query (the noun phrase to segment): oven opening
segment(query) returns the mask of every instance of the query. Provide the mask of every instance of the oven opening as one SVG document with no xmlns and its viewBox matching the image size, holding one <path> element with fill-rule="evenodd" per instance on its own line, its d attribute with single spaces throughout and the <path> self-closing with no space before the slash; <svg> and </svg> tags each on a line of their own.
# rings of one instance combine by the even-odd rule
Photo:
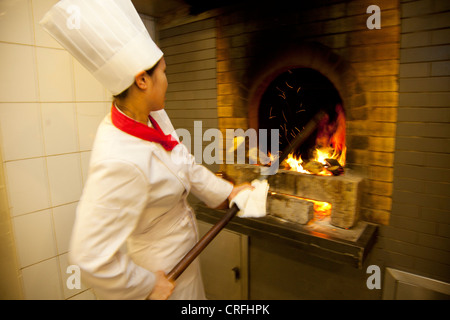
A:
<svg viewBox="0 0 450 320">
<path fill-rule="evenodd" d="M 264 129 L 279 129 L 279 150 L 283 150 L 292 142 L 295 137 L 314 116 L 320 109 L 325 110 L 326 114 L 313 134 L 298 148 L 288 157 L 282 165 L 286 169 L 309 174 L 329 176 L 344 174 L 346 148 L 345 143 L 345 115 L 342 101 L 338 92 L 331 82 L 318 71 L 308 68 L 292 68 L 278 75 L 269 85 L 261 97 L 258 116 L 259 128 Z M 269 153 L 271 149 L 270 142 L 268 147 Z"/>
</svg>

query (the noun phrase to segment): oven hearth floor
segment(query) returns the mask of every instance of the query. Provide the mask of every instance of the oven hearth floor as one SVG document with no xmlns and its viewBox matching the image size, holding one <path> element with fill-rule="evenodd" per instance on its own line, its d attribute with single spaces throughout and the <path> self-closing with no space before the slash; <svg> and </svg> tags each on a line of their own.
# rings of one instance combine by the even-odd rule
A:
<svg viewBox="0 0 450 320">
<path fill-rule="evenodd" d="M 305 230 L 308 230 L 312 232 L 316 232 L 322 234 L 323 236 L 327 236 L 339 239 L 351 241 L 356 242 L 364 232 L 366 228 L 366 223 L 362 222 L 358 222 L 355 226 L 350 229 L 344 229 L 333 226 L 330 222 L 331 218 L 329 216 L 322 219 L 314 219 L 307 224 L 303 226 Z"/>
</svg>

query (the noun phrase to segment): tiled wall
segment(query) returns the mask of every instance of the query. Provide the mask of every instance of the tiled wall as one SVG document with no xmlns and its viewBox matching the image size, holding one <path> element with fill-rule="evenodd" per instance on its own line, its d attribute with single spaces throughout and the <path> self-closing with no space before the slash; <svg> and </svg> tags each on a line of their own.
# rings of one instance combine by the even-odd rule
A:
<svg viewBox="0 0 450 320">
<path fill-rule="evenodd" d="M 450 1 L 422 0 L 420 1 L 402 1 L 399 91 L 399 102 L 394 169 L 393 208 L 389 226 L 383 227 L 378 245 L 382 247 L 380 255 L 386 266 L 449 282 L 450 278 L 450 164 L 450 43 Z"/>
<path fill-rule="evenodd" d="M 18 276 L 19 270 L 11 222 L 10 213 L 5 185 L 5 179 L 3 170 L 0 170 L 0 253 L 1 251 L 0 260 L 0 300 L 17 300 L 23 298 L 22 291 L 22 287 Z M 1 156 L 0 154 L 0 161 L 2 164 Z"/>
<path fill-rule="evenodd" d="M 205 164 L 202 158 L 202 151 L 211 141 L 203 141 L 203 133 L 210 128 L 218 128 L 217 111 L 216 57 L 216 22 L 214 18 L 207 19 L 170 27 L 161 27 L 159 35 L 161 49 L 163 50 L 167 67 L 166 71 L 169 84 L 166 99 L 166 109 L 176 129 L 182 128 L 189 131 L 191 138 L 191 152 L 199 163 Z M 201 129 L 194 130 L 194 121 L 201 121 Z M 217 166 L 211 166 L 210 169 L 215 170 Z"/>
<path fill-rule="evenodd" d="M 79 290 L 69 290 L 66 285 L 67 253 L 76 207 L 86 180 L 90 151 L 98 124 L 110 109 L 111 95 L 67 52 L 37 24 L 44 14 L 58 0 L 1 0 L 0 5 L 0 117 L 1 148 L 7 196 L 24 299 L 48 299 L 93 298 L 93 293 L 84 286 Z"/>
<path fill-rule="evenodd" d="M 109 109 L 109 94 L 94 78 L 39 26 L 38 21 L 57 0 L 3 0 L 0 4 L 0 67 L 2 71 L 0 78 L 0 115 L 1 147 L 7 192 L 16 250 L 25 299 L 67 299 L 85 290 L 70 290 L 65 286 L 68 247 L 75 211 L 86 177 L 90 152 L 97 125 Z"/>
</svg>

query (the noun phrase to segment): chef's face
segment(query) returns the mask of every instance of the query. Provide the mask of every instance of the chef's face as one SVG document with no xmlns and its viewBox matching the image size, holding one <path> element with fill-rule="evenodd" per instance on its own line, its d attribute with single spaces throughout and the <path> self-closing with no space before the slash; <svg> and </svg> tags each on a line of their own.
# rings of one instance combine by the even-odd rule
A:
<svg viewBox="0 0 450 320">
<path fill-rule="evenodd" d="M 164 107 L 166 91 L 167 91 L 168 83 L 165 71 L 166 69 L 166 65 L 165 61 L 163 57 L 158 63 L 153 71 L 150 76 L 152 85 L 149 87 L 148 94 L 150 106 L 152 111 L 163 109 Z"/>
</svg>

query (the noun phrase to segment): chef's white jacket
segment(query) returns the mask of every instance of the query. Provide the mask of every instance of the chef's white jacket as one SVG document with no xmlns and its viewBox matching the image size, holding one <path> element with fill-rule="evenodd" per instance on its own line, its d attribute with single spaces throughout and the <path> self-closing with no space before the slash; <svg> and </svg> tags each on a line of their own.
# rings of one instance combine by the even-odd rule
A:
<svg viewBox="0 0 450 320">
<path fill-rule="evenodd" d="M 153 288 L 155 280 L 154 272 L 158 270 L 170 271 L 198 241 L 195 215 L 185 199 L 190 191 L 210 207 L 217 207 L 227 198 L 233 188 L 232 184 L 220 178 L 201 165 L 196 164 L 192 155 L 174 151 L 184 147 L 181 143 L 171 152 L 166 151 L 160 144 L 140 139 L 123 132 L 114 126 L 111 121 L 111 114 L 108 114 L 99 126 L 91 155 L 88 178 L 79 203 L 72 236 L 69 256 L 72 263 L 81 267 L 81 281 L 93 288 L 99 299 L 145 299 Z M 198 259 L 197 258 L 177 280 L 171 299 L 205 299 Z M 164 118 L 155 117 L 164 131 Z M 127 253 L 120 250 L 127 243 Z M 165 119 L 171 125 L 166 115 Z"/>
</svg>

